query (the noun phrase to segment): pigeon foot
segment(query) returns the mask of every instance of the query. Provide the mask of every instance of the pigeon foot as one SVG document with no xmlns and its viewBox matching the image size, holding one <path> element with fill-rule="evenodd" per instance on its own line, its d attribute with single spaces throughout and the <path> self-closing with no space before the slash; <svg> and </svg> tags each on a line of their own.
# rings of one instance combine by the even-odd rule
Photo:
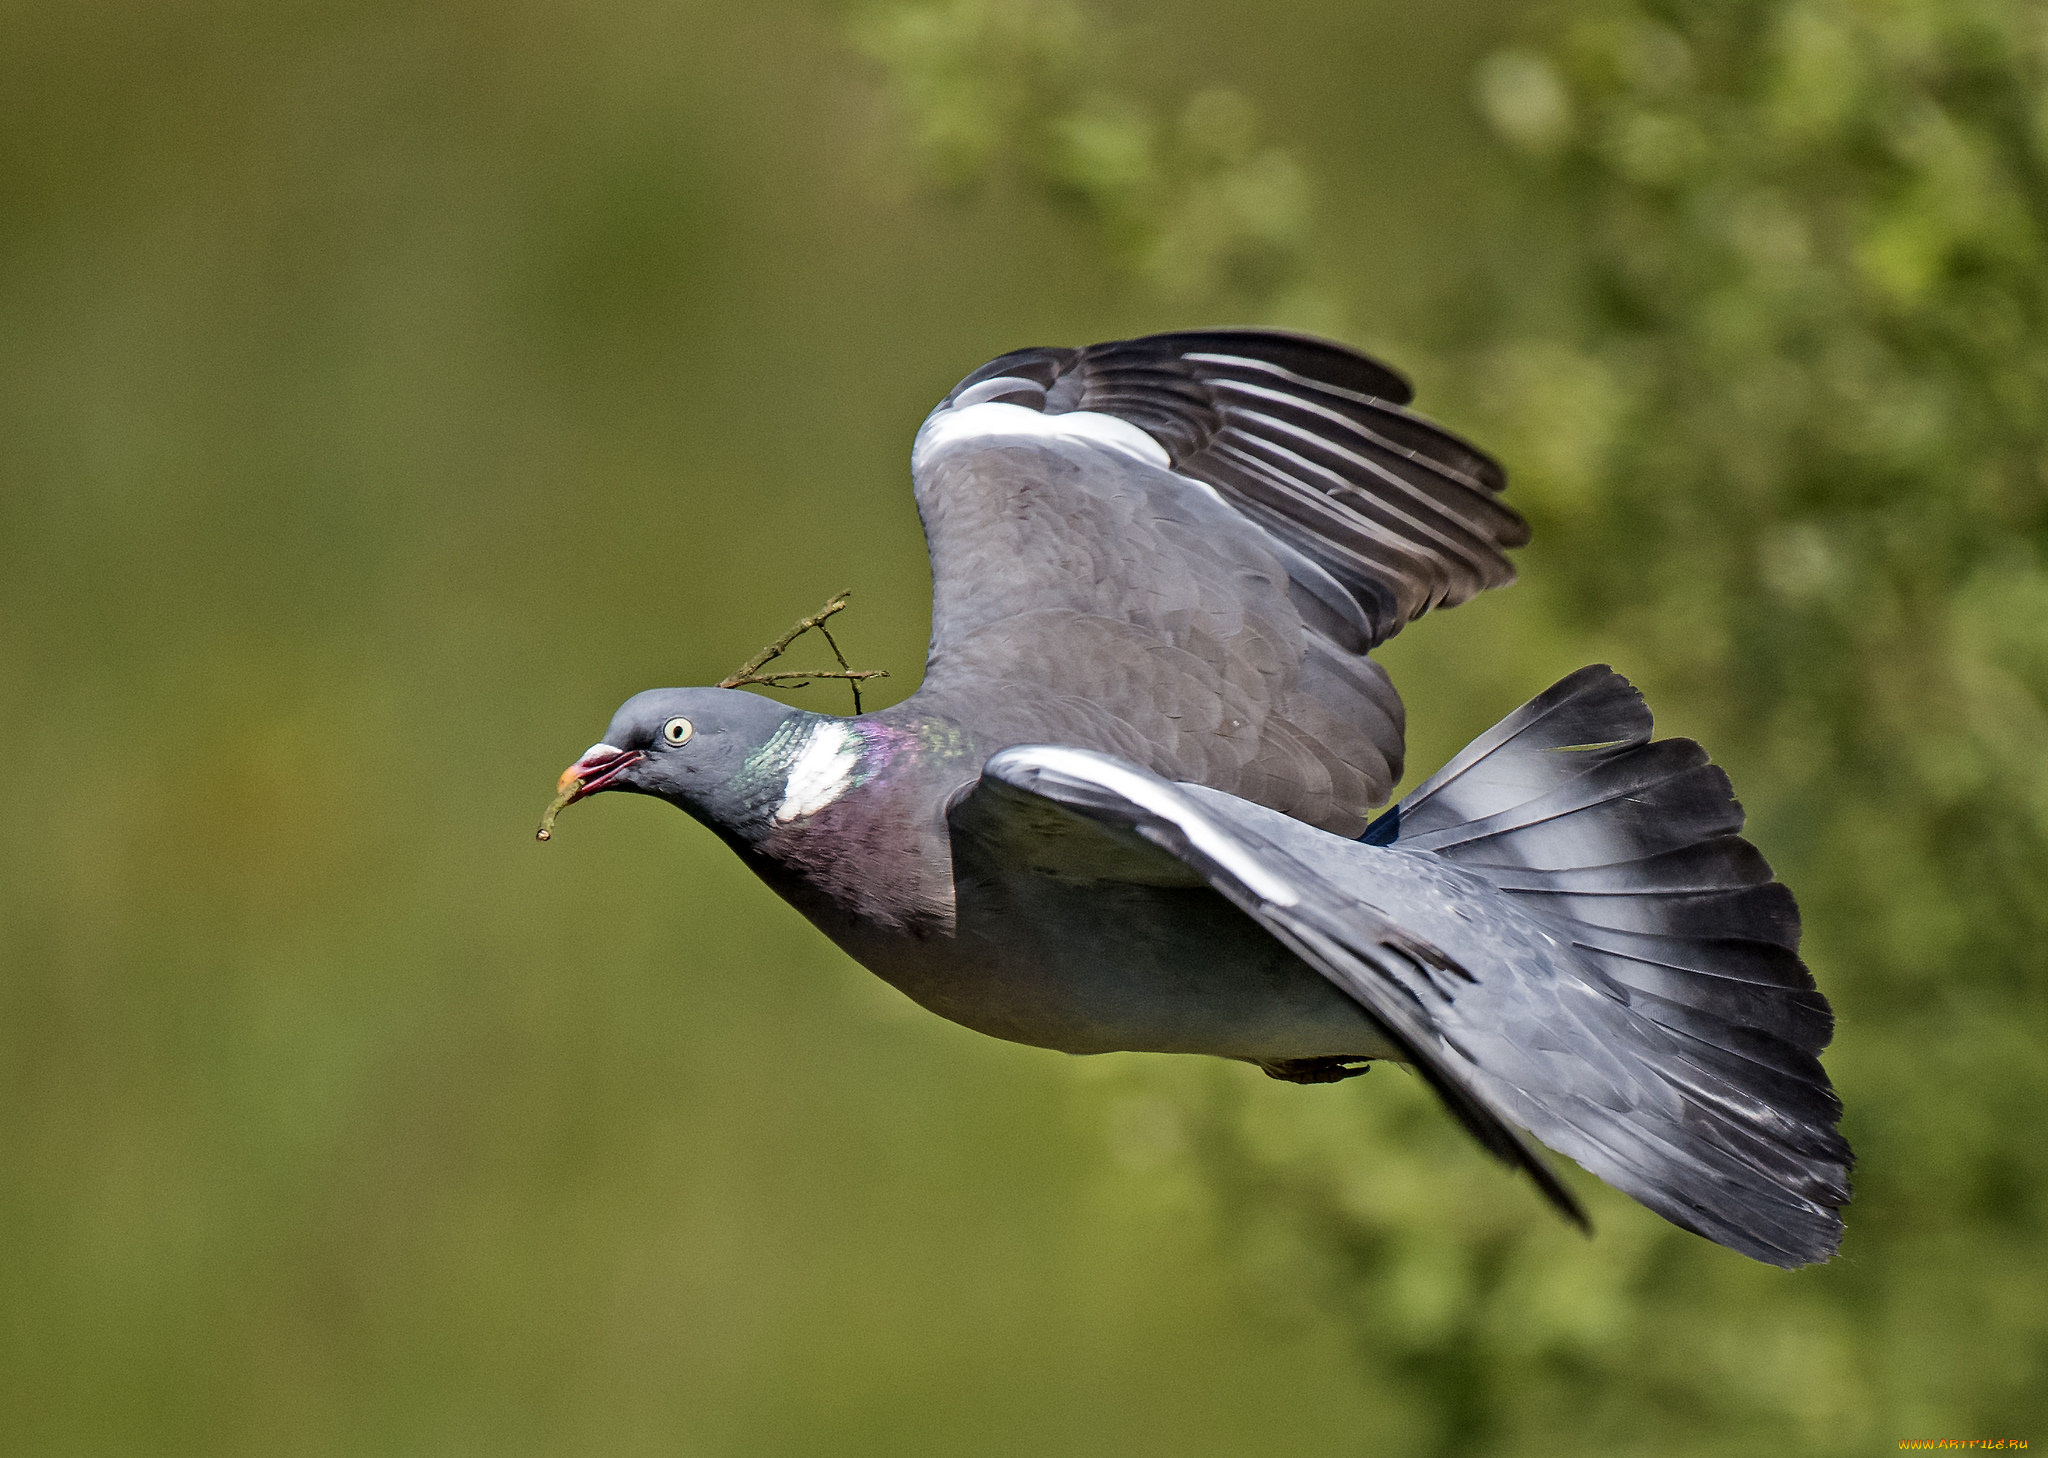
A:
<svg viewBox="0 0 2048 1458">
<path fill-rule="evenodd" d="M 1262 1061 L 1258 1065 L 1270 1078 L 1304 1084 L 1333 1083 L 1370 1072 L 1371 1060 L 1357 1057 L 1336 1056 Z"/>
</svg>

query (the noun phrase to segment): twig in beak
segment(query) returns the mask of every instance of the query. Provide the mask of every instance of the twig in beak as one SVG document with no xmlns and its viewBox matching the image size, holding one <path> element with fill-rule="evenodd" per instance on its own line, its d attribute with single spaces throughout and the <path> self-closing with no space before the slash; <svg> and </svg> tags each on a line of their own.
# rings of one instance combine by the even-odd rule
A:
<svg viewBox="0 0 2048 1458">
<path fill-rule="evenodd" d="M 544 812 L 536 832 L 536 840 L 545 842 L 551 839 L 553 825 L 559 813 L 577 798 L 581 788 L 580 783 L 572 781 L 561 790 Z"/>
</svg>

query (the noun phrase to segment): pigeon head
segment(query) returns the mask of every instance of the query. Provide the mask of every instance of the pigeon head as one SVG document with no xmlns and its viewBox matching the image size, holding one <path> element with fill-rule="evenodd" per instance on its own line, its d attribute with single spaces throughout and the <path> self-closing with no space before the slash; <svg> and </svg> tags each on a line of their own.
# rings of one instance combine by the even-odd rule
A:
<svg viewBox="0 0 2048 1458">
<path fill-rule="evenodd" d="M 614 715 L 602 741 L 589 748 L 560 778 L 557 798 L 542 823 L 539 838 L 548 839 L 554 815 L 567 806 L 602 791 L 623 790 L 667 799 L 717 831 L 742 834 L 768 821 L 785 794 L 790 770 L 811 728 L 840 722 L 796 710 L 750 693 L 722 688 L 670 688 L 645 691 L 628 700 Z"/>
</svg>

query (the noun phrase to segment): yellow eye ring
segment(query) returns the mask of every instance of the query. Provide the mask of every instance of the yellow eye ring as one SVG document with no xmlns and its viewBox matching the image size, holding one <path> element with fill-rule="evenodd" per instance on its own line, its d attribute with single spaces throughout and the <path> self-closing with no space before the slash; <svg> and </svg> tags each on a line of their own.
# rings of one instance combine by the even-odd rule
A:
<svg viewBox="0 0 2048 1458">
<path fill-rule="evenodd" d="M 664 725 L 661 732 L 663 740 L 670 745 L 680 745 L 687 742 L 694 734 L 694 726 L 688 718 L 679 716 L 668 720 Z"/>
</svg>

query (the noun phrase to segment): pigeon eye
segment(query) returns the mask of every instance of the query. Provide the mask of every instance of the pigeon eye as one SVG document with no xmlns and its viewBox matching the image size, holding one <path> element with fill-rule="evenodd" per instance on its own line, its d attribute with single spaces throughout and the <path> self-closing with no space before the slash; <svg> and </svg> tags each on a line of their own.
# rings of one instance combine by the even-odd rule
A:
<svg viewBox="0 0 2048 1458">
<path fill-rule="evenodd" d="M 676 717 L 667 721 L 661 731 L 663 739 L 670 745 L 680 745 L 688 741 L 694 733 L 694 726 L 687 717 Z"/>
</svg>

